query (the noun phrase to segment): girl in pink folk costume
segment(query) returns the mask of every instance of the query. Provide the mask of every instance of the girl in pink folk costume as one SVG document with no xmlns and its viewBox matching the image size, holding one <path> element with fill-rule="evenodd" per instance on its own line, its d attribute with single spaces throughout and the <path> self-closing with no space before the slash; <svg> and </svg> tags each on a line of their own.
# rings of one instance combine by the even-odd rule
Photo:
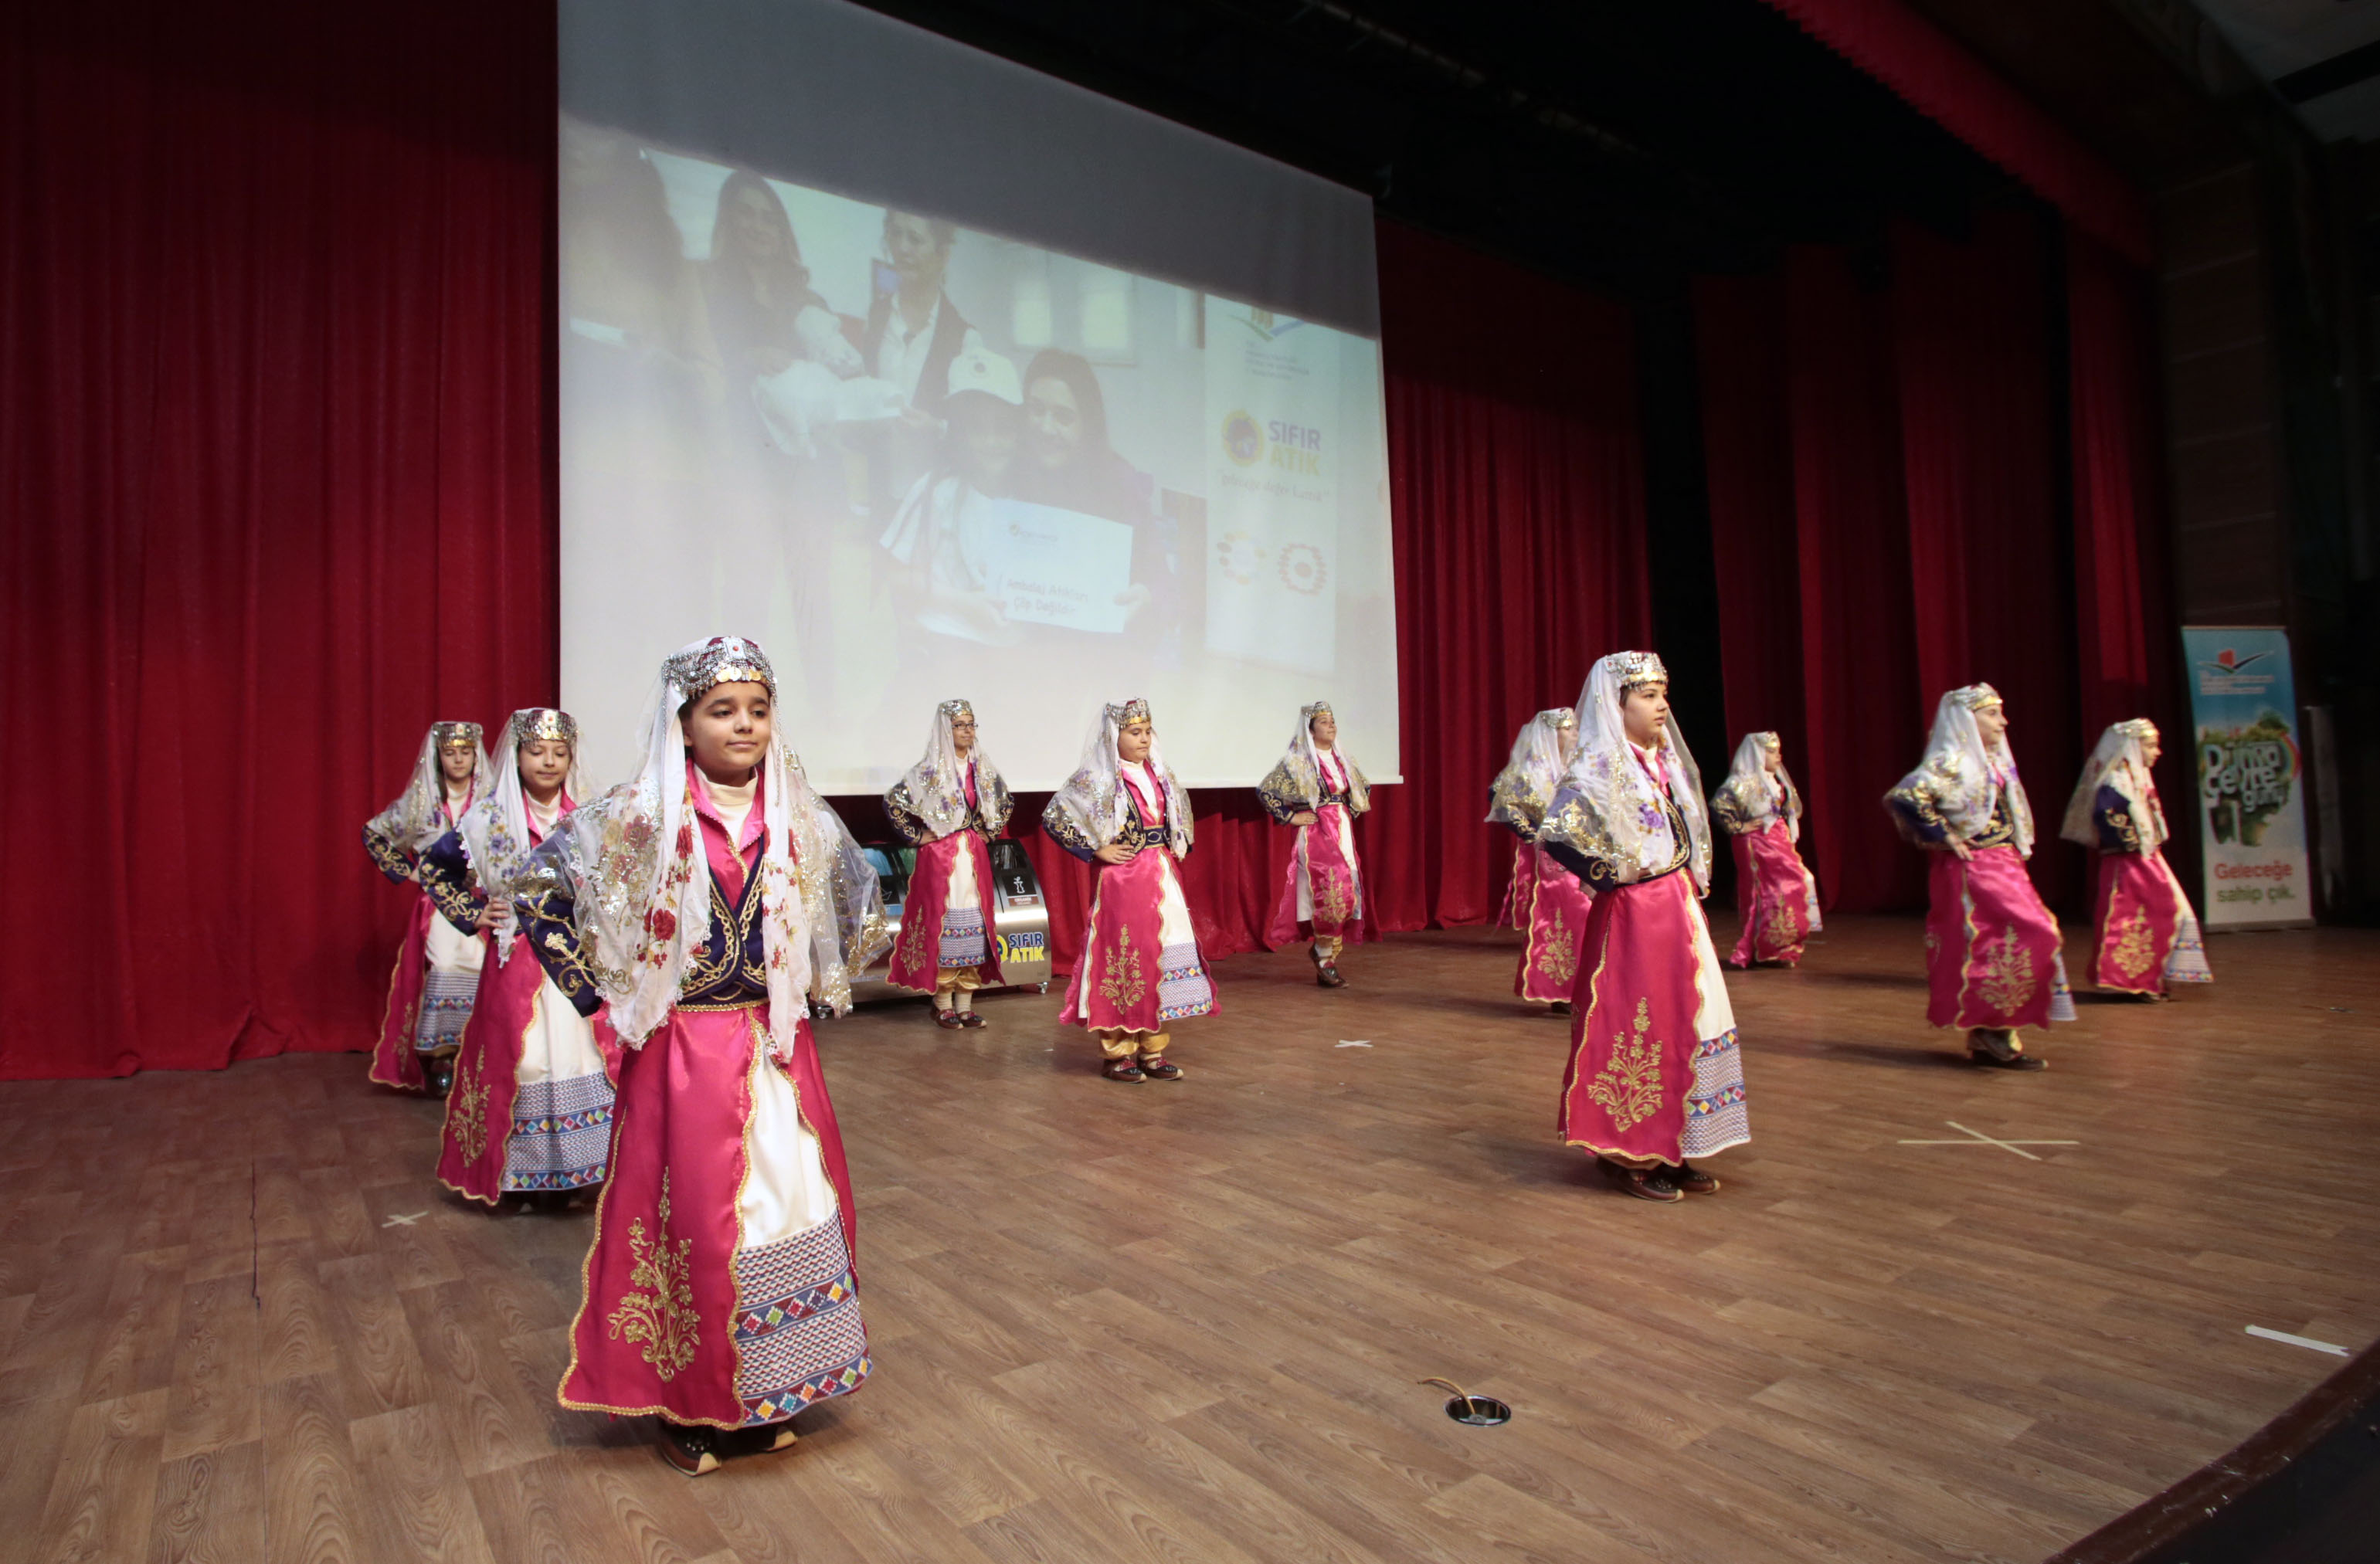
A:
<svg viewBox="0 0 2380 1564">
<path fill-rule="evenodd" d="M 544 1209 L 565 1209 L 575 1191 L 601 1182 L 608 1166 L 618 1054 L 616 1040 L 600 1012 L 590 1019 L 520 945 L 509 899 L 531 853 L 575 807 L 577 725 L 566 712 L 534 707 L 512 714 L 496 746 L 494 788 L 420 857 L 420 882 L 444 921 L 481 940 L 494 959 L 484 961 L 476 1002 L 463 1036 L 443 1129 L 437 1176 L 448 1189 L 492 1206 L 512 1193 Z"/>
<path fill-rule="evenodd" d="M 943 1028 L 980 1027 L 986 1024 L 973 1007 L 974 990 L 1002 980 L 991 925 L 992 879 L 988 843 L 1005 830 L 1014 804 L 1003 780 L 978 743 L 977 717 L 966 699 L 943 701 L 936 710 L 924 758 L 883 795 L 892 824 L 917 849 L 889 974 L 892 984 L 933 995 L 935 1020 Z"/>
<path fill-rule="evenodd" d="M 883 917 L 873 874 L 772 729 L 776 675 L 759 647 L 736 637 L 683 648 L 662 666 L 640 774 L 567 816 L 531 855 L 514 893 L 522 938 L 584 1015 L 603 1005 L 625 1047 L 611 1155 L 559 1400 L 571 1409 L 659 1415 L 662 1456 L 688 1475 L 713 1471 L 723 1457 L 789 1447 L 792 1417 L 809 1403 L 856 1390 L 872 1368 L 855 1277 L 856 1219 L 843 1146 L 810 1030 L 809 1002 L 847 1010 L 850 970 L 882 950 Z"/>
<path fill-rule="evenodd" d="M 1594 888 L 1571 1052 L 1559 1123 L 1567 1143 L 1596 1153 L 1608 1174 L 1633 1196 L 1663 1203 L 1719 1190 L 1718 1180 L 1691 1162 L 1749 1140 L 1746 1095 L 1735 1025 L 1722 970 L 1698 902 L 1709 884 L 1710 843 L 1699 774 L 1670 712 L 1666 670 L 1654 653 L 1623 651 L 1598 660 L 1580 697 L 1580 749 L 1547 812 L 1537 838 L 1559 865 Z"/>
<path fill-rule="evenodd" d="M 1883 801 L 1905 838 L 1933 853 L 1926 940 L 1930 1024 L 1967 1030 L 1970 1061 L 1987 1068 L 2038 1071 L 2046 1063 L 2024 1049 L 2017 1029 L 2076 1018 L 2064 968 L 2059 927 L 2028 877 L 2034 827 L 2027 795 L 2006 742 L 2008 721 L 2002 698 L 1991 685 L 1978 683 L 1942 696 L 1924 760 Z"/>
<path fill-rule="evenodd" d="M 1196 942 L 1178 867 L 1193 843 L 1191 811 L 1184 791 L 1160 757 L 1148 702 L 1137 699 L 1106 707 L 1088 735 L 1081 767 L 1051 798 L 1043 814 L 1044 830 L 1068 852 L 1096 868 L 1082 951 L 1066 989 L 1062 1023 L 1087 1027 L 1101 1044 L 1106 1077 L 1124 1083 L 1180 1079 L 1184 1072 L 1165 1057 L 1172 1024 L 1216 1011 L 1215 988 Z"/>
<path fill-rule="evenodd" d="M 431 898 L 418 896 L 396 960 L 369 1078 L 379 1084 L 402 1089 L 444 1091 L 451 1081 L 452 1061 L 473 1006 L 481 967 L 481 941 L 434 915 Z M 419 885 L 419 855 L 448 831 L 476 799 L 486 797 L 493 777 L 478 722 L 438 721 L 428 730 L 405 792 L 363 827 L 364 844 L 374 863 L 391 881 Z"/>
<path fill-rule="evenodd" d="M 2212 982 L 2197 920 L 2179 879 L 2161 854 L 2169 832 L 2151 770 L 2162 752 L 2159 732 L 2148 719 L 2132 719 L 2108 727 L 2087 762 L 2062 822 L 2062 836 L 2098 854 L 2096 918 L 2091 979 L 2101 988 L 2149 1000 L 2165 1000 L 2167 984 Z"/>
<path fill-rule="evenodd" d="M 1347 936 L 1359 936 L 1364 914 L 1363 877 L 1354 839 L 1354 818 L 1369 810 L 1368 785 L 1359 767 L 1338 748 L 1335 717 L 1327 701 L 1302 707 L 1299 726 L 1284 756 L 1258 785 L 1259 800 L 1276 823 L 1295 828 L 1295 844 L 1267 936 L 1276 948 L 1306 934 L 1318 984 L 1329 988 L 1345 986 L 1336 964 Z"/>
<path fill-rule="evenodd" d="M 1493 782 L 1488 821 L 1509 828 L 1517 838 L 1508 919 L 1526 933 L 1514 979 L 1514 993 L 1530 1003 L 1546 1005 L 1553 1014 L 1570 1014 L 1593 892 L 1573 874 L 1560 867 L 1536 841 L 1540 823 L 1576 751 L 1578 726 L 1575 712 L 1567 708 L 1541 710 L 1518 733 L 1508 765 Z"/>
<path fill-rule="evenodd" d="M 1740 743 L 1727 778 L 1711 797 L 1711 818 L 1730 836 L 1737 868 L 1742 932 L 1728 964 L 1740 969 L 1761 964 L 1797 965 L 1808 937 L 1822 928 L 1816 885 L 1798 852 L 1803 811 L 1801 798 L 1783 765 L 1779 734 L 1764 731 L 1747 734 Z"/>
</svg>

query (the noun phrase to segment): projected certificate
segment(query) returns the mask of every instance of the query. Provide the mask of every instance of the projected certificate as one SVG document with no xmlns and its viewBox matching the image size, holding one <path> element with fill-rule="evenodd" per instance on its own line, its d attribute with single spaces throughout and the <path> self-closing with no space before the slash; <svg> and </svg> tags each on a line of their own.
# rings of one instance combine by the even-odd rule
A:
<svg viewBox="0 0 2380 1564">
<path fill-rule="evenodd" d="M 1102 632 L 1123 632 L 1127 623 L 1133 529 L 1120 524 L 1050 507 L 1013 501 L 1005 503 L 1000 529 L 1003 541 L 997 595 L 1010 621 Z"/>
</svg>

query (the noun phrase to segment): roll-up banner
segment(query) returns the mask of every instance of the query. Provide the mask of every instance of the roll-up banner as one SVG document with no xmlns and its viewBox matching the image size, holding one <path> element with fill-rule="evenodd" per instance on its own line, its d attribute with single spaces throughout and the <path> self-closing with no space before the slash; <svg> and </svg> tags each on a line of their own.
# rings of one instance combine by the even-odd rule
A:
<svg viewBox="0 0 2380 1564">
<path fill-rule="evenodd" d="M 2277 626 L 2187 626 L 2182 629 L 2195 732 L 2198 823 L 2204 853 L 2204 925 L 2213 929 L 2309 924 L 2314 916 L 2301 782 L 2304 770 L 2287 631 Z"/>
</svg>

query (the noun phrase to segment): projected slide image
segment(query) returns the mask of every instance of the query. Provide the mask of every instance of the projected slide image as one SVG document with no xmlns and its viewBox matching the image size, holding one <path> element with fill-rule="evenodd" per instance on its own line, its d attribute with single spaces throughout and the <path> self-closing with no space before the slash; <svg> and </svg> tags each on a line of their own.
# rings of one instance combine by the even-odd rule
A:
<svg viewBox="0 0 2380 1564">
<path fill-rule="evenodd" d="M 1378 346 L 1367 338 L 888 204 L 775 178 L 565 117 L 561 124 L 561 366 L 566 693 L 638 685 L 659 650 L 719 629 L 757 635 L 778 658 L 782 707 L 820 783 L 832 792 L 875 791 L 908 764 L 933 701 L 966 694 L 1001 734 L 1000 760 L 1020 786 L 1050 786 L 1069 771 L 1092 700 L 1132 691 L 1158 701 L 1174 768 L 1196 783 L 1252 782 L 1279 750 L 1278 722 L 1240 737 L 1248 717 L 1328 696 L 1354 712 L 1395 698 Z"/>
</svg>

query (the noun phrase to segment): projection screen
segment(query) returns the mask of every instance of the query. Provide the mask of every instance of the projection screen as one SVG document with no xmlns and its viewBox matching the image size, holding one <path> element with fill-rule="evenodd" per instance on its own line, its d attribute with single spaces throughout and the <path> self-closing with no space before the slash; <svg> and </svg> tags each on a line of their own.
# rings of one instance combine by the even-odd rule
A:
<svg viewBox="0 0 2380 1564">
<path fill-rule="evenodd" d="M 1071 772 L 1101 701 L 1149 697 L 1169 763 L 1191 785 L 1253 784 L 1279 756 L 1305 701 L 1331 700 L 1350 750 L 1378 781 L 1400 767 L 1390 527 L 1370 200 L 1353 191 L 840 0 L 575 0 L 560 8 L 559 421 L 563 700 L 581 719 L 590 781 L 612 782 L 634 768 L 641 706 L 662 655 L 718 632 L 758 637 L 780 670 L 780 719 L 823 792 L 880 792 L 918 757 L 935 703 L 965 696 L 1012 787 L 1047 790 Z"/>
</svg>

